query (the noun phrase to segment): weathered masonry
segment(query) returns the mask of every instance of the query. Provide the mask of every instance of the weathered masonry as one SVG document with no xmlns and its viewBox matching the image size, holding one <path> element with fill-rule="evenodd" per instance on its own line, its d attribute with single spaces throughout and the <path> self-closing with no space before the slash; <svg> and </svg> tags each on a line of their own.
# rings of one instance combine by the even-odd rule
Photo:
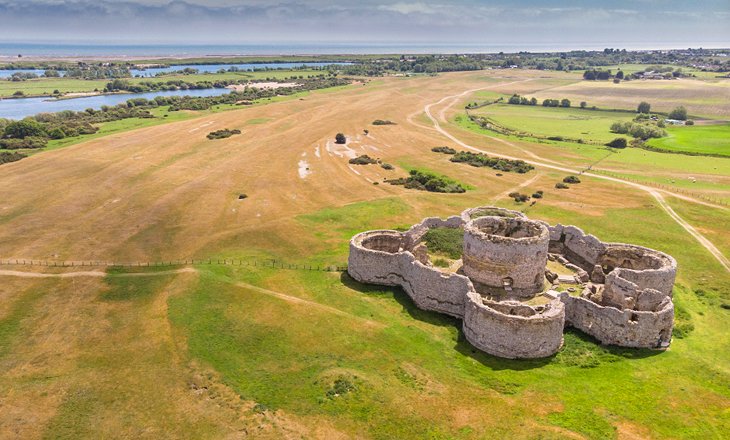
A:
<svg viewBox="0 0 730 440">
<path fill-rule="evenodd" d="M 635 245 L 603 242 L 574 226 L 551 225 L 526 218 L 522 213 L 494 207 L 471 208 L 447 219 L 427 218 L 404 233 L 388 230 L 366 231 L 351 239 L 348 273 L 359 282 L 402 287 L 419 308 L 442 313 L 461 319 L 466 339 L 478 349 L 504 358 L 538 358 L 552 355 L 562 347 L 564 326 L 571 326 L 591 335 L 603 343 L 627 347 L 666 348 L 670 343 L 674 315 L 672 292 L 677 268 L 676 261 L 667 254 Z M 458 228 L 464 231 L 463 259 L 454 262 L 451 270 L 433 267 L 423 237 L 431 228 Z"/>
</svg>

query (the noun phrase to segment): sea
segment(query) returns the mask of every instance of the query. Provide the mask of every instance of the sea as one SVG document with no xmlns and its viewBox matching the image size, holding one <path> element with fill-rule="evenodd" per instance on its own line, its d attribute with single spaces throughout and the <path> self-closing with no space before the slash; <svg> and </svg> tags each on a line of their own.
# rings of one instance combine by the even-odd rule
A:
<svg viewBox="0 0 730 440">
<path fill-rule="evenodd" d="M 17 43 L 0 42 L 0 60 L 7 60 L 21 55 L 27 57 L 191 57 L 218 56 L 271 55 L 386 54 L 401 54 L 488 53 L 513 53 L 522 51 L 535 52 L 548 52 L 578 50 L 602 50 L 606 45 L 583 43 L 573 45 L 546 43 L 495 44 L 485 43 L 415 43 L 297 43 L 217 45 L 146 44 L 142 45 L 118 44 L 93 45 L 89 44 L 45 43 Z M 684 47 L 664 43 L 639 43 L 622 45 L 621 48 L 632 49 L 667 49 Z M 702 47 L 726 47 L 727 43 L 707 43 Z"/>
</svg>

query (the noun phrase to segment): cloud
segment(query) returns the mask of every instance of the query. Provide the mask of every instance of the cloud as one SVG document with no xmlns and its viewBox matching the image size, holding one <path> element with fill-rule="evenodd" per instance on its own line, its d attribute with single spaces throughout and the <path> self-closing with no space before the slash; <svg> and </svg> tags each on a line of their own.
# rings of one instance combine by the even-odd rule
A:
<svg viewBox="0 0 730 440">
<path fill-rule="evenodd" d="M 406 15 L 415 13 L 426 14 L 435 14 L 438 10 L 432 6 L 428 5 L 424 3 L 419 2 L 417 3 L 397 3 L 386 5 L 379 5 L 377 9 L 384 11 L 390 11 L 395 12 Z"/>
<path fill-rule="evenodd" d="M 212 43 L 243 44 L 247 43 L 324 41 L 336 43 L 349 42 L 456 42 L 476 44 L 483 43 L 570 43 L 573 47 L 586 42 L 615 47 L 630 41 L 655 43 L 665 35 L 671 35 L 673 41 L 686 41 L 682 46 L 694 44 L 699 39 L 730 42 L 730 34 L 725 25 L 729 12 L 724 0 L 707 0 L 701 7 L 692 2 L 692 8 L 677 0 L 648 1 L 614 0 L 608 8 L 605 1 L 589 0 L 578 2 L 571 0 L 416 0 L 226 0 L 0 0 L 0 41 L 44 40 L 89 42 Z"/>
</svg>

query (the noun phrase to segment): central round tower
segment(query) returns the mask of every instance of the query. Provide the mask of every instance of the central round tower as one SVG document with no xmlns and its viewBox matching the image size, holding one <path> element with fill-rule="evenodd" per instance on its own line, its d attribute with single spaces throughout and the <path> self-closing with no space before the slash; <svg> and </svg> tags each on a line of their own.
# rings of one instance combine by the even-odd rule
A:
<svg viewBox="0 0 730 440">
<path fill-rule="evenodd" d="M 487 216 L 477 218 L 468 222 L 464 228 L 463 271 L 473 281 L 481 285 L 491 294 L 507 293 L 522 297 L 530 297 L 542 290 L 545 282 L 544 274 L 546 269 L 549 239 L 549 230 L 543 223 L 523 218 L 511 218 Z"/>
</svg>

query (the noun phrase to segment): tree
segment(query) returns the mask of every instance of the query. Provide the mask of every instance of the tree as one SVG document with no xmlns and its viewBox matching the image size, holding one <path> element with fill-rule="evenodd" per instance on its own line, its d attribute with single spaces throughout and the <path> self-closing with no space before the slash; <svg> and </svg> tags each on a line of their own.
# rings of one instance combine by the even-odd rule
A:
<svg viewBox="0 0 730 440">
<path fill-rule="evenodd" d="M 683 106 L 679 106 L 674 109 L 669 113 L 668 117 L 671 119 L 682 120 L 686 120 L 687 118 L 687 111 Z"/>
<path fill-rule="evenodd" d="M 649 114 L 651 109 L 651 105 L 647 102 L 643 101 L 638 105 L 637 109 L 637 113 Z"/>
<path fill-rule="evenodd" d="M 623 71 L 620 70 L 616 73 L 615 78 L 619 79 L 623 79 L 624 78 L 624 74 Z"/>
<path fill-rule="evenodd" d="M 9 138 L 23 139 L 27 137 L 36 136 L 41 136 L 45 135 L 45 131 L 43 125 L 32 119 L 24 119 L 24 120 L 12 122 L 5 127 L 4 132 L 4 137 Z"/>
<path fill-rule="evenodd" d="M 571 106 L 571 104 L 570 100 L 563 98 L 560 102 L 560 106 L 562 107 L 566 107 L 566 108 Z"/>
<path fill-rule="evenodd" d="M 336 143 L 339 144 L 345 144 L 346 142 L 346 136 L 342 133 L 337 133 L 335 139 Z"/>
<path fill-rule="evenodd" d="M 608 147 L 622 149 L 627 147 L 627 142 L 626 138 L 621 137 L 617 137 L 605 145 L 608 146 Z"/>
<path fill-rule="evenodd" d="M 583 101 L 580 104 L 580 108 L 583 109 L 585 109 L 587 106 L 587 102 Z"/>
<path fill-rule="evenodd" d="M 538 101 L 535 97 L 532 97 L 530 100 L 530 105 L 534 106 L 537 105 Z"/>
</svg>

